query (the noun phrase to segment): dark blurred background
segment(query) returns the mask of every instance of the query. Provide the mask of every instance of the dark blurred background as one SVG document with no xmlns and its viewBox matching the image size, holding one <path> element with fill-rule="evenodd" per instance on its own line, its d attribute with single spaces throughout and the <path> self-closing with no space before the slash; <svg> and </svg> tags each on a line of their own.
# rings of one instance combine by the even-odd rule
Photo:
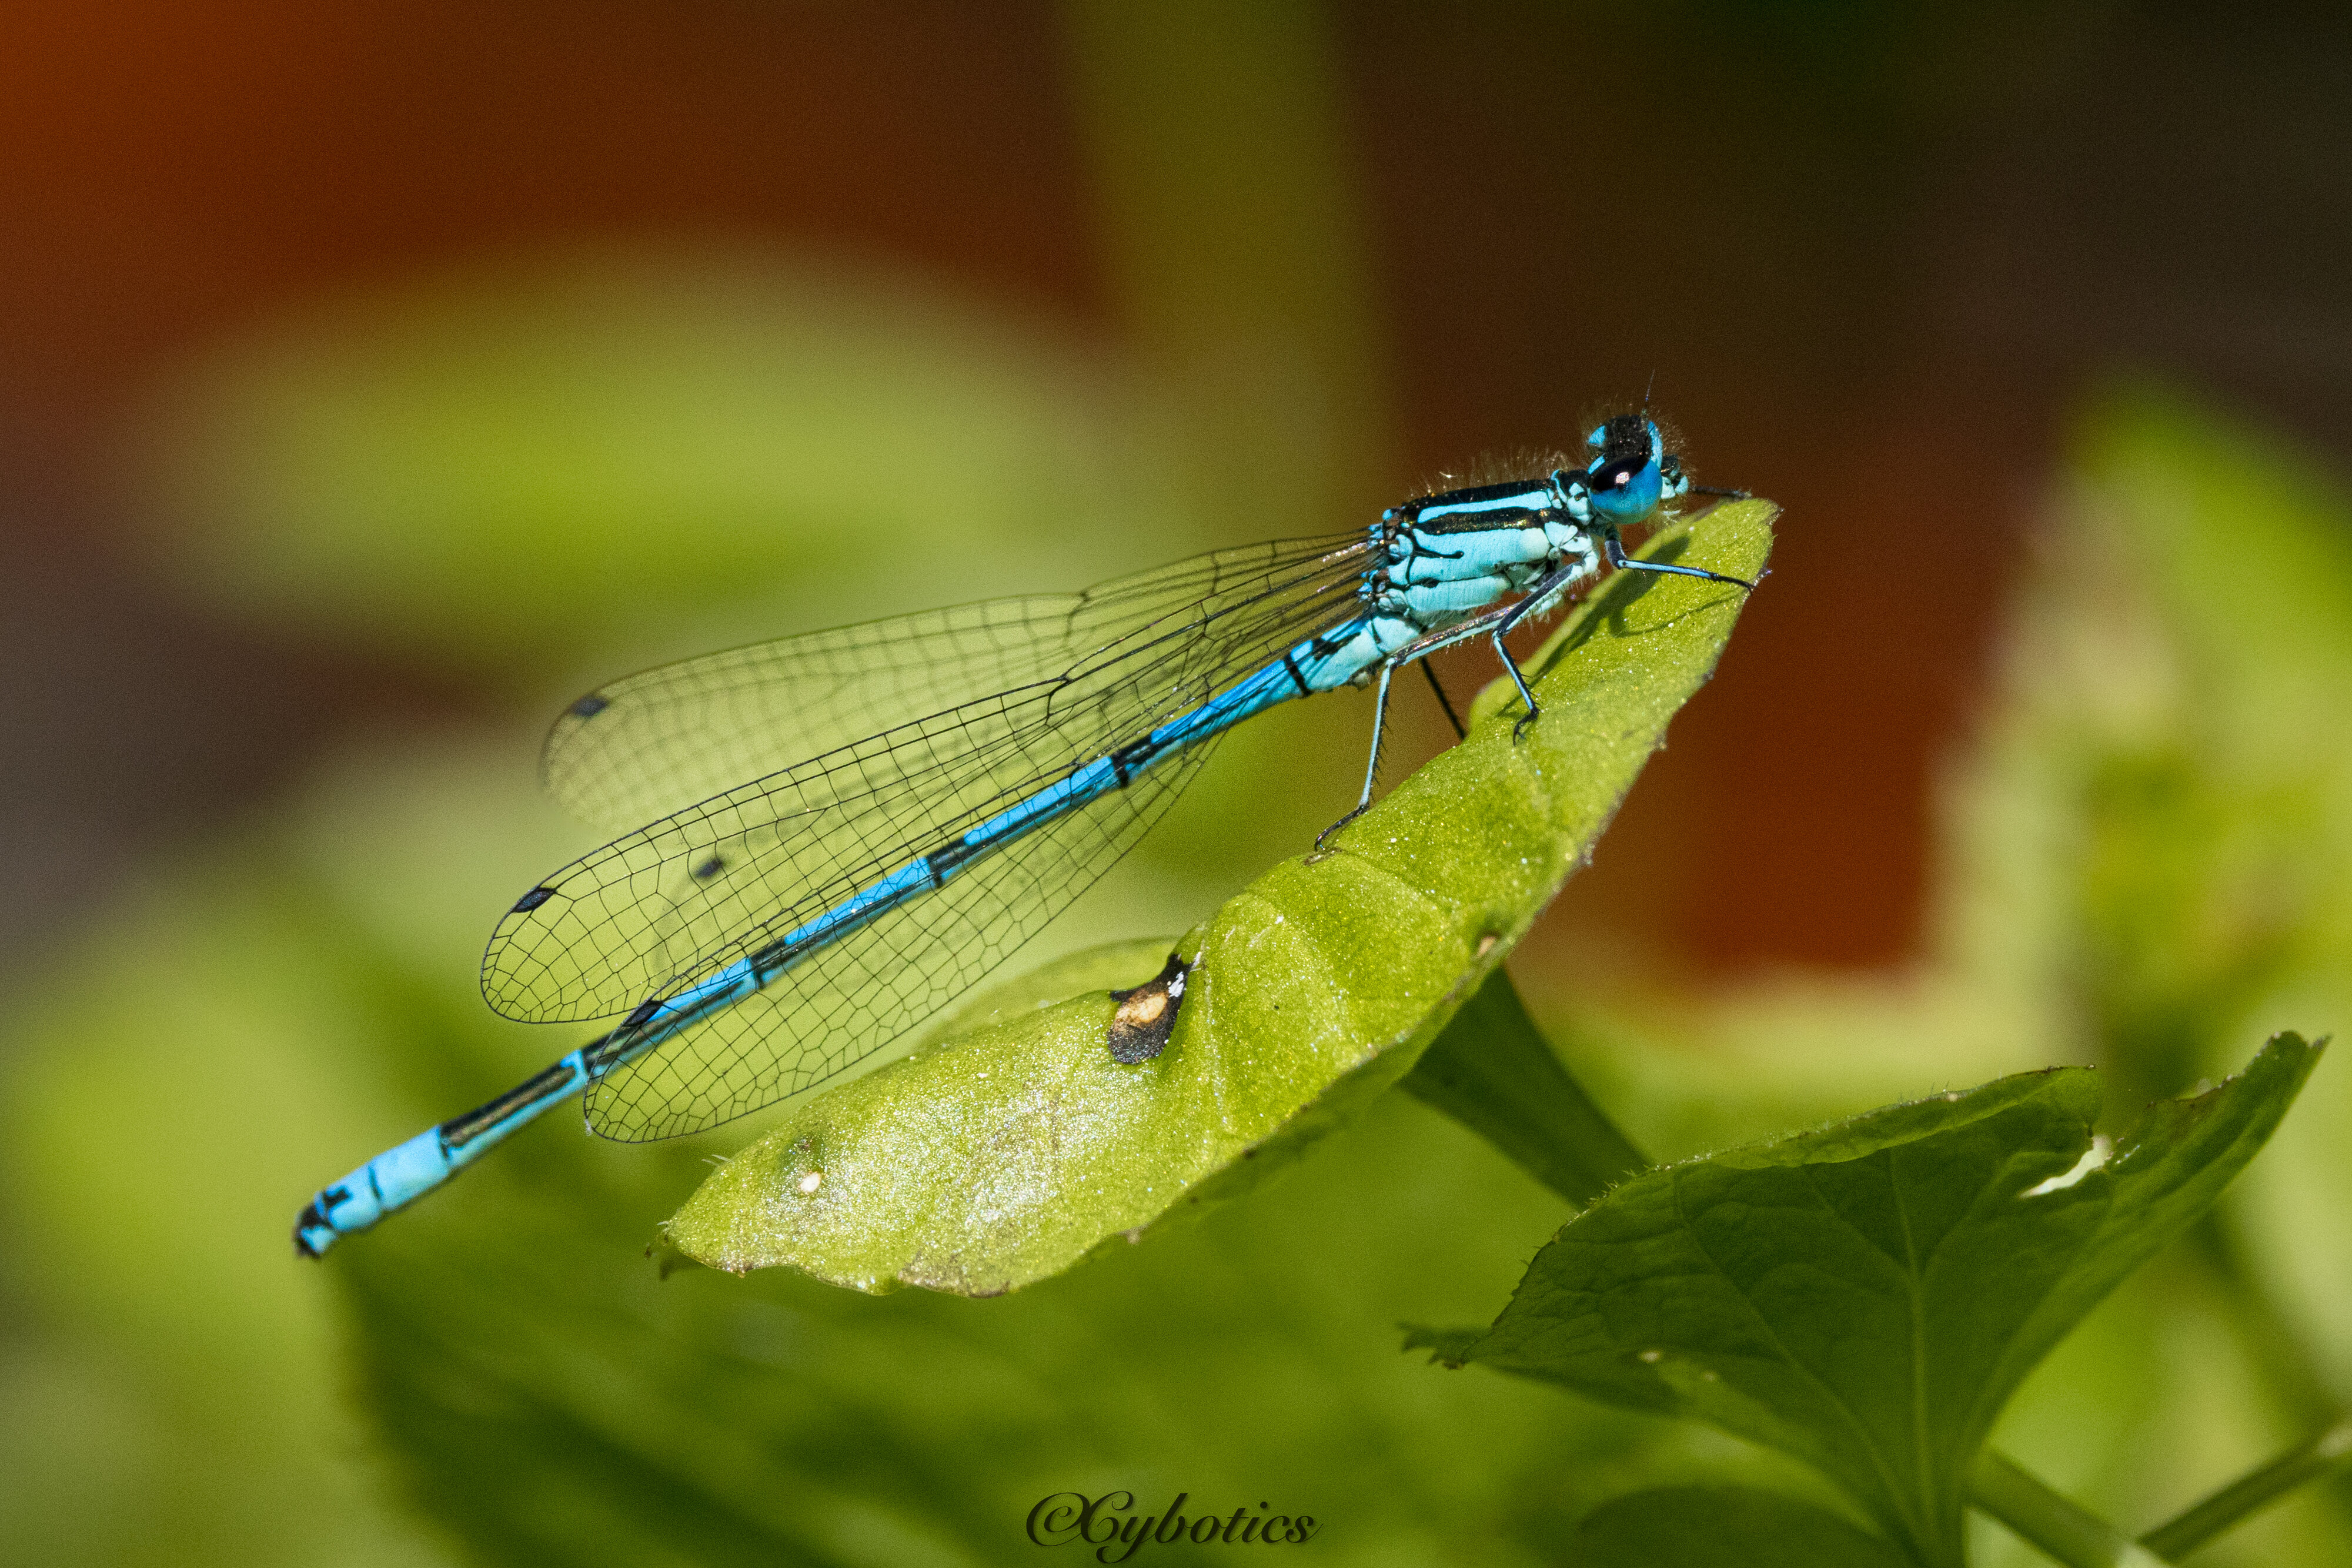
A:
<svg viewBox="0 0 2352 1568">
<path fill-rule="evenodd" d="M 1914 946 L 1934 769 L 1969 713 L 1995 597 L 2035 504 L 2065 408 L 2086 376 L 2123 363 L 2181 373 L 2336 451 L 2352 438 L 2352 61 L 2338 8 L 2087 5 L 1232 5 L 1104 21 L 1030 5 L 431 5 L 338 13 L 254 2 L 189 6 L 12 5 L 0 60 L 0 492 L 11 607 L 0 629 L 0 782 L 17 836 L 0 894 L 0 944 L 19 954 L 160 847 L 269 798 L 323 743 L 373 717 L 504 700 L 476 670 L 224 610 L 152 550 L 153 505 L 121 480 L 131 414 L 180 364 L 290 309 L 473 262 L 640 241 L 787 249 L 922 279 L 1146 365 L 1265 442 L 1263 407 L 1319 398 L 1345 433 L 1296 461 L 1349 465 L 1312 516 L 1266 517 L 1266 532 L 1338 528 L 1482 452 L 1559 444 L 1589 406 L 1654 385 L 1704 478 L 1767 493 L 1788 507 L 1780 556 L 1717 687 L 1685 717 L 1562 921 L 1599 918 L 1708 968 L 1885 963 Z M 1256 134 L 1309 141 L 1314 189 Z M 1192 293 L 1152 284 L 1173 251 L 1192 268 Z"/>
</svg>

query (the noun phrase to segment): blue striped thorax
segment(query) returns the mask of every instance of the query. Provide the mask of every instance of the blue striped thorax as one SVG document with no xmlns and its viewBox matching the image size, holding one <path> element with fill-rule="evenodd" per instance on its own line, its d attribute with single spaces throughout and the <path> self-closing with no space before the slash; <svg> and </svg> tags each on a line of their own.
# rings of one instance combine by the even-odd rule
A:
<svg viewBox="0 0 2352 1568">
<path fill-rule="evenodd" d="M 1483 608 L 1565 565 L 1598 572 L 1600 536 L 1644 521 L 1663 502 L 1686 493 L 1689 483 L 1655 423 L 1638 413 L 1610 419 L 1587 438 L 1596 455 L 1583 470 L 1559 469 L 1543 478 L 1477 486 L 1423 497 L 1386 512 L 1375 538 L 1384 544 L 1383 564 L 1373 574 L 1367 591 L 1377 614 L 1408 623 L 1423 633 Z"/>
</svg>

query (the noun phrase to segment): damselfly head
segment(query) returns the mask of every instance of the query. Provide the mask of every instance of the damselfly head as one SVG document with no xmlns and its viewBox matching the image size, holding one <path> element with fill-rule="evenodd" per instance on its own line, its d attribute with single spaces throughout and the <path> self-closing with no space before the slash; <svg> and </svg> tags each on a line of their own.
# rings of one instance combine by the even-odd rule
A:
<svg viewBox="0 0 2352 1568">
<path fill-rule="evenodd" d="M 1639 413 L 1612 416 L 1592 430 L 1586 444 L 1598 454 L 1587 466 L 1581 480 L 1591 507 L 1604 521 L 1622 526 L 1639 523 L 1664 499 L 1687 488 L 1677 461 L 1666 454 L 1663 434 L 1655 422 Z"/>
</svg>

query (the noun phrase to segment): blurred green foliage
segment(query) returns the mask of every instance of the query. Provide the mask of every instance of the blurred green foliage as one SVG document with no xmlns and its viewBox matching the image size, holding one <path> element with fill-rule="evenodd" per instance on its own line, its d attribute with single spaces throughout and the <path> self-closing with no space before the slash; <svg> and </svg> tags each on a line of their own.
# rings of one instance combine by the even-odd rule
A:
<svg viewBox="0 0 2352 1568">
<path fill-rule="evenodd" d="M 1910 1560 L 1879 1538 L 1827 1511 L 1793 1499 L 1745 1488 L 1660 1488 L 1622 1495 L 1593 1511 L 1579 1522 L 1574 1540 L 1575 1560 L 1618 1568 L 1675 1568 L 1735 1560 L 1748 1568 L 1904 1568 Z"/>
<path fill-rule="evenodd" d="M 916 282 L 756 250 L 675 247 L 585 250 L 546 260 L 485 263 L 323 304 L 226 343 L 185 368 L 153 398 L 138 476 L 161 559 L 176 580 L 245 615 L 491 677 L 556 672 L 663 622 L 749 602 L 794 622 L 834 616 L 877 551 L 897 561 L 924 603 L 958 601 L 1034 587 L 1033 551 L 1066 552 L 1088 579 L 1131 568 L 1134 542 L 1170 538 L 1180 554 L 1195 538 L 1143 392 L 1041 322 L 1011 320 Z"/>
</svg>

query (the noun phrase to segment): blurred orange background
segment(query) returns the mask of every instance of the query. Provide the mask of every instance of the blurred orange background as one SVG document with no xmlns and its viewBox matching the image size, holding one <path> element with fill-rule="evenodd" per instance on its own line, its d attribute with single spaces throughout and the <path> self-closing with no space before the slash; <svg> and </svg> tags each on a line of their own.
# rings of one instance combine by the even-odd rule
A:
<svg viewBox="0 0 2352 1568">
<path fill-rule="evenodd" d="M 1225 9 L 1223 34 L 1297 52 L 1323 75 L 1339 218 L 1361 241 L 1362 402 L 1373 429 L 1352 498 L 1373 508 L 1482 452 L 1572 440 L 1583 410 L 1654 384 L 1704 480 L 1748 486 L 1787 507 L 1779 558 L 1716 687 L 1687 714 L 1556 927 L 1605 929 L 1717 975 L 1779 965 L 1875 966 L 1915 946 L 1936 768 L 1967 724 L 2000 588 L 2042 493 L 2069 401 L 2087 376 L 2119 363 L 2180 373 L 2339 452 L 2352 435 L 2346 275 L 2352 186 L 2344 29 L 2326 16 L 2169 7 L 1483 5 Z M 1034 5 L 434 5 L 326 11 L 259 0 L 194 7 L 85 1 L 9 6 L 0 89 L 0 477 L 13 606 L 0 634 L 0 747 L 19 850 L 8 858 L 0 937 L 19 953 L 158 845 L 266 799 L 334 736 L 384 712 L 445 712 L 487 700 L 466 673 L 243 622 L 195 600 L 146 551 L 116 474 L 126 411 L 191 351 L 289 306 L 465 261 L 653 235 L 771 245 L 913 273 L 1215 385 L 1244 382 L 1282 352 L 1279 302 L 1201 322 L 1140 307 L 1118 279 L 1156 221 L 1206 255 L 1254 244 L 1247 157 L 1121 227 L 1085 95 L 1117 89 L 1061 11 Z M 1223 86 L 1258 68 L 1171 36 L 1169 69 L 1213 128 Z M 1349 527 L 1363 510 L 1273 531 Z"/>
</svg>

